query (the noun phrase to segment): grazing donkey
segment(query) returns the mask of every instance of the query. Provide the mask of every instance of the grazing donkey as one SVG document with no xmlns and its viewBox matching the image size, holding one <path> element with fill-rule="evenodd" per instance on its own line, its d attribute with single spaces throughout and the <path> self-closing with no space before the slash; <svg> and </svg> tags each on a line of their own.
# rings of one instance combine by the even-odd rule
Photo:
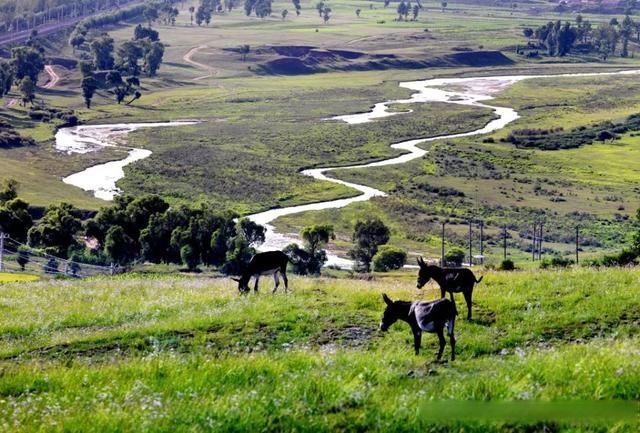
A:
<svg viewBox="0 0 640 433">
<path fill-rule="evenodd" d="M 454 303 L 445 298 L 429 302 L 392 301 L 386 294 L 383 294 L 383 298 L 387 306 L 384 312 L 382 320 L 380 324 L 380 330 L 384 332 L 394 323 L 399 319 L 408 323 L 411 327 L 414 338 L 414 342 L 415 354 L 418 355 L 421 344 L 421 340 L 422 332 L 437 333 L 439 340 L 439 350 L 437 354 L 437 360 L 441 359 L 445 346 L 444 327 L 446 326 L 450 340 L 451 350 L 451 361 L 455 360 L 455 340 L 454 331 L 455 319 L 457 312 Z"/>
<path fill-rule="evenodd" d="M 275 286 L 272 293 L 275 293 L 278 288 L 280 283 L 279 277 L 281 273 L 285 286 L 285 292 L 288 292 L 288 282 L 286 270 L 289 259 L 282 251 L 271 251 L 267 252 L 259 253 L 253 256 L 244 270 L 240 278 L 231 278 L 238 283 L 238 288 L 241 293 L 247 293 L 251 290 L 248 285 L 251 277 L 255 277 L 254 292 L 258 293 L 259 276 L 270 275 L 274 275 Z"/>
<path fill-rule="evenodd" d="M 430 279 L 434 279 L 439 285 L 441 290 L 441 296 L 443 299 L 448 291 L 450 293 L 451 301 L 455 303 L 453 293 L 457 293 L 462 292 L 466 302 L 468 311 L 467 320 L 471 320 L 472 316 L 471 308 L 472 304 L 472 296 L 474 285 L 481 282 L 483 277 L 477 279 L 471 270 L 466 268 L 444 268 L 434 265 L 427 265 L 421 256 L 417 260 L 420 268 L 417 281 L 417 288 L 422 288 Z"/>
</svg>

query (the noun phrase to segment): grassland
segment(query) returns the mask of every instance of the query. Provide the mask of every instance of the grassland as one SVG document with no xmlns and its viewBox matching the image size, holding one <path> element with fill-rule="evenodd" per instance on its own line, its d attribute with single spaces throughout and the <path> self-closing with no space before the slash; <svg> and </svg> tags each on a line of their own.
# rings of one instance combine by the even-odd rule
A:
<svg viewBox="0 0 640 433">
<path fill-rule="evenodd" d="M 380 296 L 384 291 L 395 299 L 430 299 L 438 296 L 433 286 L 416 292 L 413 274 L 399 273 L 371 281 L 336 279 L 292 279 L 293 294 L 239 296 L 230 280 L 146 276 L 78 281 L 47 281 L 1 285 L 0 350 L 0 424 L 5 431 L 125 432 L 272 431 L 485 431 L 508 432 L 541 431 L 569 432 L 636 431 L 637 417 L 592 421 L 501 421 L 500 413 L 490 421 L 442 421 L 424 416 L 441 401 L 448 401 L 453 411 L 461 401 L 482 402 L 524 401 L 536 403 L 560 401 L 589 403 L 610 401 L 633 402 L 640 399 L 640 376 L 638 367 L 639 277 L 635 270 L 576 270 L 558 272 L 488 273 L 476 293 L 473 322 L 457 321 L 458 360 L 441 364 L 433 362 L 437 343 L 434 336 L 424 336 L 422 355 L 413 355 L 409 327 L 399 322 L 384 337 L 376 329 L 384 306 Z"/>
<path fill-rule="evenodd" d="M 25 274 L 9 273 L 0 273 L 0 283 L 26 282 L 29 281 L 36 281 L 40 278 L 38 276 Z"/>
</svg>

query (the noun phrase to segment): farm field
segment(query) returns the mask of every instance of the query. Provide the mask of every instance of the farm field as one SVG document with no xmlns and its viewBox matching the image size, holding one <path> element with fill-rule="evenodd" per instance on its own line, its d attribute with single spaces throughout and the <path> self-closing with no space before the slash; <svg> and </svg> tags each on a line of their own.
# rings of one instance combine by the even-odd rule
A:
<svg viewBox="0 0 640 433">
<path fill-rule="evenodd" d="M 3 314 L 0 318 L 0 424 L 5 432 L 204 431 L 461 431 L 506 432 L 544 431 L 567 432 L 637 432 L 640 377 L 638 366 L 639 276 L 635 270 L 607 270 L 579 269 L 554 272 L 487 273 L 475 292 L 474 322 L 459 318 L 456 324 L 457 360 L 440 363 L 433 362 L 438 339 L 425 333 L 422 354 L 414 356 L 409 326 L 399 321 L 384 336 L 377 329 L 384 307 L 382 292 L 394 299 L 435 299 L 439 292 L 430 284 L 423 291 L 415 290 L 413 271 L 378 276 L 372 281 L 338 278 L 292 278 L 292 294 L 269 294 L 270 282 L 263 282 L 261 294 L 239 297 L 234 283 L 227 279 L 139 276 L 77 281 L 48 281 L 0 284 L 0 298 Z M 510 419 L 497 401 L 522 402 L 547 409 L 546 415 Z M 553 410 L 545 402 L 577 411 L 581 420 L 548 420 Z M 468 416 L 464 422 L 436 416 L 442 412 Z M 490 408 L 476 419 L 469 408 Z M 600 417 L 592 420 L 590 410 L 597 410 Z M 489 406 L 472 406 L 485 401 Z"/>
</svg>

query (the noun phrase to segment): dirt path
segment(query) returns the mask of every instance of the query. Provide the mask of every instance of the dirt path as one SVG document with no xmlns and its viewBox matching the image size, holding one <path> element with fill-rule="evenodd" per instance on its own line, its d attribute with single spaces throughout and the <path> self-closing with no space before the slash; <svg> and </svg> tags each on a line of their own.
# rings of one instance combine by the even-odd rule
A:
<svg viewBox="0 0 640 433">
<path fill-rule="evenodd" d="M 56 73 L 52 65 L 46 65 L 45 68 L 45 72 L 49 75 L 49 79 L 42 88 L 46 89 L 52 89 L 56 86 L 60 79 L 59 75 Z"/>
<path fill-rule="evenodd" d="M 213 68 L 209 66 L 199 62 L 193 60 L 193 56 L 198 53 L 202 49 L 208 48 L 206 45 L 200 45 L 202 46 L 192 48 L 188 53 L 184 55 L 183 60 L 187 63 L 197 68 L 210 71 L 208 75 L 201 76 L 193 79 L 193 81 L 200 81 L 217 75 L 217 71 L 214 72 Z"/>
<path fill-rule="evenodd" d="M 41 87 L 48 90 L 53 89 L 57 85 L 60 80 L 60 76 L 56 73 L 52 65 L 45 65 L 45 71 L 49 77 L 48 81 Z M 19 98 L 11 98 L 6 105 L 7 108 L 12 108 L 16 106 L 19 101 Z"/>
</svg>

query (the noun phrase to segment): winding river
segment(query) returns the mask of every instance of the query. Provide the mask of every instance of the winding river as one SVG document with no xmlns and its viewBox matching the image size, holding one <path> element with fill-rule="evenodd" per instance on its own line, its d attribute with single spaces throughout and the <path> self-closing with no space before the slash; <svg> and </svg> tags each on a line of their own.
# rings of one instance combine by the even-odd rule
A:
<svg viewBox="0 0 640 433">
<path fill-rule="evenodd" d="M 540 78 L 585 77 L 609 75 L 625 75 L 640 74 L 640 70 L 628 70 L 620 72 L 583 73 L 547 75 L 523 75 L 456 78 L 442 78 L 399 83 L 401 87 L 414 91 L 410 98 L 377 103 L 369 112 L 334 117 L 326 120 L 341 121 L 351 124 L 360 124 L 391 116 L 406 114 L 411 111 L 388 111 L 391 105 L 440 102 L 491 109 L 497 117 L 481 128 L 467 132 L 416 139 L 395 143 L 390 146 L 402 152 L 399 156 L 376 162 L 349 166 L 319 168 L 304 170 L 301 174 L 320 180 L 337 183 L 352 188 L 361 194 L 352 197 L 283 208 L 278 208 L 247 216 L 251 220 L 267 227 L 266 242 L 261 246 L 261 250 L 281 249 L 291 243 L 300 241 L 296 234 L 285 234 L 276 232 L 272 222 L 279 217 L 309 211 L 341 208 L 355 202 L 367 201 L 374 197 L 386 196 L 384 192 L 368 186 L 345 181 L 328 176 L 331 171 L 376 167 L 403 164 L 424 156 L 427 152 L 417 146 L 431 141 L 472 136 L 490 133 L 500 129 L 519 118 L 518 112 L 511 108 L 494 106 L 484 103 L 493 98 L 495 94 L 522 80 Z M 182 122 L 140 123 L 87 126 L 61 129 L 56 136 L 56 148 L 67 153 L 86 153 L 105 147 L 120 147 L 128 150 L 128 155 L 125 159 L 98 165 L 64 178 L 64 182 L 92 192 L 98 198 L 109 200 L 121 192 L 116 186 L 116 181 L 124 177 L 123 166 L 152 155 L 150 150 L 127 148 L 125 144 L 127 134 L 140 128 L 182 126 L 199 123 L 193 120 Z M 351 269 L 352 262 L 329 252 L 327 264 Z"/>
</svg>

